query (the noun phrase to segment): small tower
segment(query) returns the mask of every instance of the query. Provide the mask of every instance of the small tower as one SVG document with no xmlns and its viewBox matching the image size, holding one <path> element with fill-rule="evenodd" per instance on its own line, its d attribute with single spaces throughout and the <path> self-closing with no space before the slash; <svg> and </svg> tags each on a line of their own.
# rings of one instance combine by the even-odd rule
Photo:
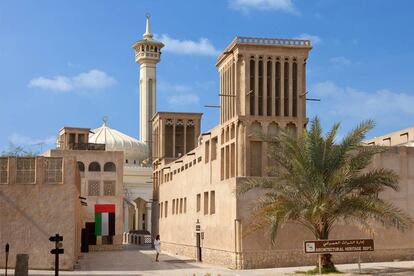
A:
<svg viewBox="0 0 414 276">
<path fill-rule="evenodd" d="M 135 43 L 132 47 L 135 51 L 135 59 L 136 63 L 140 64 L 140 82 L 139 86 L 140 96 L 140 141 L 148 145 L 149 149 L 149 158 L 152 153 L 151 147 L 152 145 L 152 126 L 151 119 L 156 112 L 156 64 L 160 61 L 161 49 L 164 45 L 164 44 L 153 39 L 153 35 L 150 30 L 150 15 L 146 14 L 146 31 L 143 36 L 143 38 Z"/>
</svg>

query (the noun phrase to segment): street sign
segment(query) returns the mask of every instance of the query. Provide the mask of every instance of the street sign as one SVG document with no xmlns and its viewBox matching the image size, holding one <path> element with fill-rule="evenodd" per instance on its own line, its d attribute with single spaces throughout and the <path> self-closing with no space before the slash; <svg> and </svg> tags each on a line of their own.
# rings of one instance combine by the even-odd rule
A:
<svg viewBox="0 0 414 276">
<path fill-rule="evenodd" d="M 63 243 L 62 245 L 63 237 L 64 236 L 60 236 L 58 233 L 53 236 L 52 236 L 48 239 L 52 242 L 55 242 L 55 248 L 51 250 L 50 251 L 51 254 L 55 255 L 55 276 L 58 276 L 59 274 L 59 256 L 60 254 L 64 254 Z"/>
<path fill-rule="evenodd" d="M 64 249 L 54 249 L 50 250 L 50 253 L 53 254 L 64 254 Z"/>
<path fill-rule="evenodd" d="M 322 240 L 304 241 L 304 249 L 305 253 L 311 253 L 309 254 L 316 253 L 318 254 L 329 253 L 358 252 L 374 251 L 374 243 L 373 239 L 357 239 L 353 240 Z"/>
<path fill-rule="evenodd" d="M 63 236 L 61 236 L 58 234 L 54 235 L 56 236 L 52 236 L 48 239 L 50 240 L 48 241 L 55 242 L 63 241 Z"/>
</svg>

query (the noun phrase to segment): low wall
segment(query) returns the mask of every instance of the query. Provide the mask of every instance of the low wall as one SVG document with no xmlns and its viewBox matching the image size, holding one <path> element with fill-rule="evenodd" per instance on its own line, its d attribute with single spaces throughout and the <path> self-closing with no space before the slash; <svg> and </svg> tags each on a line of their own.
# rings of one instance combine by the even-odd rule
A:
<svg viewBox="0 0 414 276">
<path fill-rule="evenodd" d="M 316 265 L 318 260 L 318 254 L 304 254 L 302 250 L 262 250 L 264 251 L 245 252 L 241 253 L 241 259 L 238 265 L 238 269 L 252 269 L 259 268 L 282 267 L 295 266 Z M 370 252 L 361 252 L 361 262 L 378 262 L 393 261 L 397 260 L 401 261 L 406 260 L 414 260 L 414 248 L 412 249 L 381 249 Z M 352 263 L 358 262 L 359 253 L 332 253 L 332 259 L 335 264 Z"/>
</svg>

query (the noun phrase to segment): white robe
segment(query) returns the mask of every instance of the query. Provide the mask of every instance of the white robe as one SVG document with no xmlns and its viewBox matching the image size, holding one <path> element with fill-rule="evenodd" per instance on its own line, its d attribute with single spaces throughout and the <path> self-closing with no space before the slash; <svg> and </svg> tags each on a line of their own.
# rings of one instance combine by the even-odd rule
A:
<svg viewBox="0 0 414 276">
<path fill-rule="evenodd" d="M 154 242 L 154 246 L 157 253 L 160 253 L 160 240 L 156 240 L 155 238 Z"/>
</svg>

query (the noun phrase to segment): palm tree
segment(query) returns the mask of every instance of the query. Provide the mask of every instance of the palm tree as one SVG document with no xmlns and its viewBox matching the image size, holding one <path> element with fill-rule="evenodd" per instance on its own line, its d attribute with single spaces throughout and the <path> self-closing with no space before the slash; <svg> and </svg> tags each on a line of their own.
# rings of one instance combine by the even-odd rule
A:
<svg viewBox="0 0 414 276">
<path fill-rule="evenodd" d="M 316 239 L 329 239 L 330 232 L 337 222 L 345 221 L 360 226 L 367 230 L 372 229 L 371 223 L 375 221 L 402 230 L 409 228 L 413 220 L 401 210 L 377 196 L 380 192 L 388 188 L 398 191 L 398 177 L 394 171 L 381 168 L 367 169 L 374 155 L 385 151 L 387 147 L 369 146 L 361 146 L 367 132 L 374 127 L 374 122 L 370 120 L 363 122 L 345 136 L 341 142 L 336 145 L 335 140 L 340 124 L 336 123 L 326 135 L 323 134 L 319 119 L 315 117 L 311 123 L 310 130 L 305 130 L 301 137 L 282 130 L 274 137 L 264 137 L 269 143 L 269 158 L 274 165 L 269 168 L 274 177 L 258 178 L 251 179 L 239 188 L 239 193 L 244 193 L 253 188 L 265 188 L 267 192 L 255 202 L 248 226 L 248 233 L 269 226 L 270 238 L 274 241 L 280 226 L 290 222 L 299 223 L 312 232 Z M 322 259 L 322 270 L 335 270 L 330 254 L 323 254 Z"/>
</svg>

